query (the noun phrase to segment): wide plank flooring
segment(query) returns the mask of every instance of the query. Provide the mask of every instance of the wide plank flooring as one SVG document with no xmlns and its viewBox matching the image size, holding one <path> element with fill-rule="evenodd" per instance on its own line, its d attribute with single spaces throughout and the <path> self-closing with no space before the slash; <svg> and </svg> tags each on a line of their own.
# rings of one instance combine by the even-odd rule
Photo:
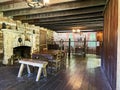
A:
<svg viewBox="0 0 120 90">
<path fill-rule="evenodd" d="M 100 67 L 100 58 L 95 55 L 87 55 L 86 58 L 84 58 L 80 56 L 71 56 L 71 57 L 67 59 L 66 66 L 67 67 L 63 69 L 55 75 L 48 75 L 47 79 L 43 77 L 41 77 L 40 81 L 36 82 L 35 83 L 36 73 L 35 71 L 33 75 L 28 76 L 25 70 L 24 71 L 23 77 L 19 78 L 17 78 L 18 71 L 19 69 L 19 65 L 11 66 L 0 66 L 0 90 L 111 90 L 111 89 L 109 85 L 105 76 Z"/>
</svg>

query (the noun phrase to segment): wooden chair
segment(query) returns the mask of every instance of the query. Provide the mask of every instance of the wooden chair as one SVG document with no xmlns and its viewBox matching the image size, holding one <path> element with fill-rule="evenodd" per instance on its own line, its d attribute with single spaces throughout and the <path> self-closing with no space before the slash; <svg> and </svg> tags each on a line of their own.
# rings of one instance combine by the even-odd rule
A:
<svg viewBox="0 0 120 90">
<path fill-rule="evenodd" d="M 47 51 L 48 49 L 47 48 L 43 48 L 43 51 Z"/>
<path fill-rule="evenodd" d="M 51 72 L 53 74 L 57 73 L 60 69 L 61 63 L 61 53 L 60 52 L 58 53 L 55 55 L 54 54 L 52 60 L 49 60 Z"/>
<path fill-rule="evenodd" d="M 61 68 L 62 68 L 66 67 L 66 63 L 67 53 L 65 52 L 61 52 Z"/>
<path fill-rule="evenodd" d="M 48 62 L 48 58 L 47 58 L 42 55 L 38 53 L 34 53 L 36 54 L 32 54 L 32 59 L 36 60 L 47 61 Z M 36 67 L 32 67 L 32 71 L 35 72 L 37 71 L 37 68 Z M 49 62 L 46 67 L 46 68 L 41 69 L 43 70 L 47 68 L 49 64 Z"/>
</svg>

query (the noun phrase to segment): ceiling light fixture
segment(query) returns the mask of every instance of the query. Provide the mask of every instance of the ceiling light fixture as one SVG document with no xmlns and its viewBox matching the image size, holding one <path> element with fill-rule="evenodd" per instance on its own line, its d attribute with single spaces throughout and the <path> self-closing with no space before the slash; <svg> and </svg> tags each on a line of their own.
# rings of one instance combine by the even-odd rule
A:
<svg viewBox="0 0 120 90">
<path fill-rule="evenodd" d="M 73 29 L 72 32 L 75 33 L 80 33 L 80 29 L 75 29 L 77 30 Z"/>
<path fill-rule="evenodd" d="M 80 31 L 80 29 L 77 29 L 78 34 Z"/>
<path fill-rule="evenodd" d="M 76 32 L 75 28 L 74 30 L 73 28 L 72 32 Z"/>
<path fill-rule="evenodd" d="M 40 8 L 48 5 L 49 1 L 50 0 L 26 0 L 26 1 L 29 7 L 30 6 L 32 8 Z"/>
</svg>

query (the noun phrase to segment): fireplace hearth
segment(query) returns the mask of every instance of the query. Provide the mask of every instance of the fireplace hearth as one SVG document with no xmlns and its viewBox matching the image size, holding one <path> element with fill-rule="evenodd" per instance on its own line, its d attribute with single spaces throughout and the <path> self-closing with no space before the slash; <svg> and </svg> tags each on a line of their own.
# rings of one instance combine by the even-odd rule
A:
<svg viewBox="0 0 120 90">
<path fill-rule="evenodd" d="M 30 58 L 31 56 L 31 47 L 27 46 L 21 46 L 13 48 L 13 54 L 19 57 L 24 58 Z"/>
</svg>

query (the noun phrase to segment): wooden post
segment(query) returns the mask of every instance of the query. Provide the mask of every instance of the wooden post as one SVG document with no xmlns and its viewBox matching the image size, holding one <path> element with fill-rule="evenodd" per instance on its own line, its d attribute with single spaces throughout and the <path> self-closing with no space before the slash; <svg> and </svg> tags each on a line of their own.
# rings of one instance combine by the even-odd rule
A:
<svg viewBox="0 0 120 90">
<path fill-rule="evenodd" d="M 86 36 L 84 39 L 84 58 L 86 55 Z"/>
<path fill-rule="evenodd" d="M 71 50 L 70 52 L 71 44 L 71 39 L 69 37 L 69 43 L 68 47 L 69 45 L 68 50 L 68 57 L 70 57 L 70 54 Z"/>
</svg>

